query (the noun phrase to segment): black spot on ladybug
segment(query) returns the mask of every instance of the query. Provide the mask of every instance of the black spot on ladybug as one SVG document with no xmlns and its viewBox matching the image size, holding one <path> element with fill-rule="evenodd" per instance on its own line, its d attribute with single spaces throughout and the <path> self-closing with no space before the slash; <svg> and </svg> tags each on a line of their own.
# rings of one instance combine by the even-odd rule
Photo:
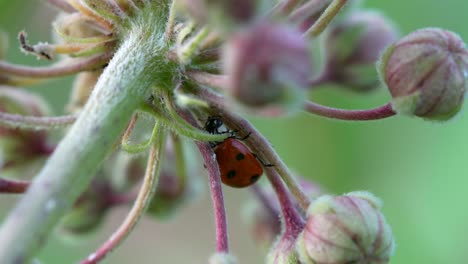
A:
<svg viewBox="0 0 468 264">
<path fill-rule="evenodd" d="M 256 174 L 252 176 L 251 176 L 250 180 L 251 182 L 255 182 L 257 180 L 259 180 L 257 179 L 261 176 L 257 174 Z"/>
<path fill-rule="evenodd" d="M 241 161 L 239 160 L 243 160 L 245 157 L 245 155 L 241 153 L 238 153 L 236 156 L 236 160 Z"/>
<path fill-rule="evenodd" d="M 236 175 L 236 171 L 234 170 L 230 170 L 227 174 L 227 178 L 229 178 L 230 179 L 235 177 Z"/>
</svg>

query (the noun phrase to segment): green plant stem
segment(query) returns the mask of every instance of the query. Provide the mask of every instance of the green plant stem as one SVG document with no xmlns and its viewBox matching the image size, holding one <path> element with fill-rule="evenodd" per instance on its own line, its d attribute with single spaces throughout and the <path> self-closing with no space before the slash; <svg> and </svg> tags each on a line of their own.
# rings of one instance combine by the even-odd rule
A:
<svg viewBox="0 0 468 264">
<path fill-rule="evenodd" d="M 244 140 L 253 152 L 254 151 L 263 162 L 275 165 L 274 166 L 265 168 L 266 171 L 276 170 L 283 180 L 300 205 L 305 213 L 310 204 L 310 200 L 295 179 L 291 172 L 264 136 L 251 125 L 248 121 L 237 115 L 224 110 L 223 98 L 206 89 L 195 89 L 191 92 L 197 96 L 204 99 L 212 104 L 213 109 L 211 114 L 216 114 L 221 116 L 225 124 L 231 129 L 242 131 L 246 133 L 250 133 L 250 136 Z"/>
<path fill-rule="evenodd" d="M 332 20 L 344 6 L 347 2 L 347 0 L 334 0 L 325 10 L 324 12 L 319 18 L 304 34 L 306 37 L 310 38 L 314 38 L 321 34 Z"/>
<path fill-rule="evenodd" d="M 79 263 L 82 264 L 94 264 L 104 259 L 111 251 L 116 249 L 129 235 L 135 227 L 147 209 L 155 192 L 159 176 L 160 167 L 161 167 L 162 154 L 164 145 L 163 142 L 165 138 L 165 132 L 158 123 L 155 125 L 156 137 L 154 143 L 151 147 L 145 174 L 142 185 L 132 208 L 122 224 L 118 228 L 103 245 L 86 259 Z"/>
<path fill-rule="evenodd" d="M 163 33 L 156 31 L 165 20 L 161 13 L 147 14 L 146 19 L 154 19 L 145 25 L 134 27 L 135 31 L 129 32 L 124 41 L 101 76 L 91 96 L 79 117 L 40 172 L 34 179 L 28 191 L 4 222 L 0 230 L 0 258 L 2 264 L 29 263 L 59 220 L 88 185 L 102 162 L 111 152 L 128 124 L 135 110 L 141 106 L 149 95 L 153 86 L 162 87 L 171 78 L 162 74 L 171 71 L 164 58 L 165 52 L 161 39 Z"/>
</svg>

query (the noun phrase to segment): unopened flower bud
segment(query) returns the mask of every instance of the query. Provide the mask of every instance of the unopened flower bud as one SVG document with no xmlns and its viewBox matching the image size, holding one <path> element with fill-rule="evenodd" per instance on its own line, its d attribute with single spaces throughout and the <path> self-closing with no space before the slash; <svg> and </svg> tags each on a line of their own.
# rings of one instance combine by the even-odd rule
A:
<svg viewBox="0 0 468 264">
<path fill-rule="evenodd" d="M 47 133 L 43 131 L 23 130 L 16 128 L 0 127 L 0 150 L 3 156 L 3 164 L 0 169 L 15 168 L 21 167 L 31 161 L 52 154 L 53 148 L 47 141 Z M 22 90 L 14 89 L 0 86 L 0 112 L 31 116 L 45 116 L 49 111 L 47 105 L 40 97 Z"/>
<path fill-rule="evenodd" d="M 80 38 L 86 38 L 98 36 L 104 34 L 98 30 L 98 27 L 94 26 L 92 22 L 88 18 L 84 16 L 80 16 L 75 13 L 67 14 L 69 13 L 60 13 L 54 22 L 55 32 L 60 36 L 59 40 L 66 40 Z"/>
<path fill-rule="evenodd" d="M 231 98 L 241 105 L 249 108 L 254 113 L 274 116 L 300 109 L 312 70 L 311 63 L 307 42 L 298 30 L 290 27 L 268 23 L 260 23 L 246 30 L 233 35 L 225 48 L 224 59 L 224 70 L 228 77 L 227 92 Z"/>
<path fill-rule="evenodd" d="M 236 264 L 238 263 L 237 259 L 233 256 L 227 253 L 214 253 L 210 258 L 208 263 L 211 264 Z"/>
<path fill-rule="evenodd" d="M 378 87 L 380 83 L 378 76 L 375 70 L 375 64 L 378 60 L 381 53 L 385 48 L 397 40 L 398 34 L 396 28 L 391 21 L 379 12 L 367 10 L 365 11 L 355 11 L 336 23 L 332 25 L 327 33 L 324 44 L 326 51 L 326 63 L 325 70 L 326 78 L 333 82 L 338 83 L 356 91 L 367 91 Z"/>
<path fill-rule="evenodd" d="M 380 74 L 388 89 L 393 99 L 392 104 L 394 110 L 401 114 L 412 115 L 434 120 L 447 120 L 454 116 L 460 109 L 464 100 L 467 84 L 468 53 L 464 41 L 456 34 L 446 30 L 435 28 L 427 28 L 418 30 L 404 37 L 386 50 L 382 57 L 379 67 Z"/>
<path fill-rule="evenodd" d="M 371 194 L 366 192 L 353 192 L 345 195 L 333 197 L 328 195 L 323 196 L 314 201 L 310 206 L 308 210 L 306 225 L 297 242 L 297 251 L 299 255 L 301 263 L 334 263 L 338 264 L 355 263 L 364 263 L 375 264 L 388 263 L 390 258 L 393 254 L 394 244 L 393 236 L 390 228 L 380 211 L 381 203 L 378 199 Z"/>
</svg>

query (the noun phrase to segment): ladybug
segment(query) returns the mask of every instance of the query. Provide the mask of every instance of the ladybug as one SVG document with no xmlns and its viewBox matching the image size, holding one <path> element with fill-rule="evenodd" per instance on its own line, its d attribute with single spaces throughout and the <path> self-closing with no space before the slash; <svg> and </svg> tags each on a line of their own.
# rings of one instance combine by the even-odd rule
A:
<svg viewBox="0 0 468 264">
<path fill-rule="evenodd" d="M 219 130 L 224 124 L 218 116 L 209 117 L 205 124 L 205 130 L 212 134 L 230 134 L 230 136 L 221 142 L 210 142 L 210 145 L 213 147 L 219 167 L 222 182 L 226 185 L 236 188 L 241 188 L 249 186 L 255 183 L 260 178 L 263 173 L 263 169 L 261 161 L 257 159 L 256 155 L 252 153 L 248 147 L 244 145 L 241 141 L 249 136 L 249 135 L 243 138 L 238 138 L 234 135 L 234 131 L 226 129 L 224 132 Z"/>
</svg>

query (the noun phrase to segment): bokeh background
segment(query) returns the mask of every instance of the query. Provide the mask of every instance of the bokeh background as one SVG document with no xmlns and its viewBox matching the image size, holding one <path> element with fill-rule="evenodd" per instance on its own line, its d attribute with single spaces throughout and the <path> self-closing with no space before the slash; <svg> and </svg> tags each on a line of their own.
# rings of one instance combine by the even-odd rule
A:
<svg viewBox="0 0 468 264">
<path fill-rule="evenodd" d="M 394 232 L 397 244 L 396 252 L 391 264 L 422 263 L 468 263 L 468 165 L 468 143 L 466 143 L 468 131 L 468 115 L 465 108 L 455 119 L 444 123 L 428 122 L 413 118 L 395 117 L 387 120 L 355 123 L 329 120 L 303 113 L 290 118 L 269 120 L 250 118 L 268 138 L 289 166 L 300 174 L 318 183 L 329 192 L 339 194 L 355 190 L 368 190 L 384 200 L 383 211 Z M 213 214 L 207 188 L 202 196 L 189 204 L 171 220 L 162 222 L 146 219 L 134 231 L 126 243 L 108 258 L 105 263 L 206 263 L 207 259 L 214 250 Z M 458 0 L 394 0 L 390 1 L 368 1 L 364 4 L 371 8 L 378 8 L 394 20 L 404 34 L 422 27 L 436 26 L 456 31 L 468 42 L 467 10 L 468 1 Z M 49 23 L 56 13 L 37 0 L 8 1 L 0 0 L 0 27 L 8 33 L 11 39 L 8 59 L 13 62 L 41 65 L 35 58 L 20 53 L 15 39 L 18 31 L 25 29 L 31 42 L 51 40 Z M 78 240 L 65 240 L 56 234 L 50 240 L 40 257 L 41 263 L 75 263 L 88 254 L 107 238 L 124 217 L 128 207 L 110 212 L 105 225 L 97 232 Z M 249 195 L 248 191 L 225 188 L 232 251 L 243 264 L 263 263 L 263 253 L 255 248 L 242 216 L 242 206 Z M 383 89 L 367 95 L 357 95 L 335 87 L 325 87 L 310 95 L 314 100 L 330 106 L 361 109 L 382 105 L 389 100 L 388 93 Z M 50 98 L 55 113 L 61 113 L 70 90 L 71 78 L 64 78 L 29 89 Z M 18 196 L 1 196 L 1 215 L 5 215 Z M 206 175 L 200 175 L 206 188 Z"/>
</svg>

